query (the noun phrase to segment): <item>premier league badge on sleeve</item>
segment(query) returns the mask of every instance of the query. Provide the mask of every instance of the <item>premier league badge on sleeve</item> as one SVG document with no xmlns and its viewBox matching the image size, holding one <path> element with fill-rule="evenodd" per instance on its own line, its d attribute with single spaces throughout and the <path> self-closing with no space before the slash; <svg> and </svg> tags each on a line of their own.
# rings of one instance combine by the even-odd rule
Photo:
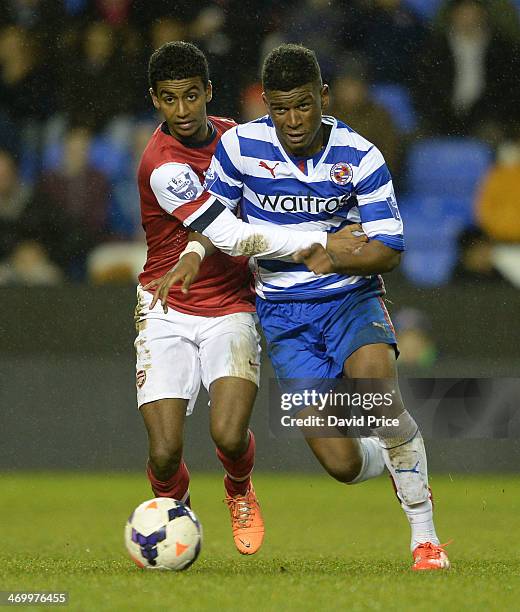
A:
<svg viewBox="0 0 520 612">
<path fill-rule="evenodd" d="M 347 185 L 348 183 L 352 181 L 353 174 L 353 170 L 351 165 L 345 162 L 338 162 L 331 167 L 330 173 L 330 177 L 333 182 L 341 186 Z"/>
<path fill-rule="evenodd" d="M 197 187 L 195 176 L 192 176 L 189 170 L 185 170 L 170 180 L 167 187 L 168 191 L 177 198 L 189 201 L 194 199 L 198 196 L 201 186 Z"/>
</svg>

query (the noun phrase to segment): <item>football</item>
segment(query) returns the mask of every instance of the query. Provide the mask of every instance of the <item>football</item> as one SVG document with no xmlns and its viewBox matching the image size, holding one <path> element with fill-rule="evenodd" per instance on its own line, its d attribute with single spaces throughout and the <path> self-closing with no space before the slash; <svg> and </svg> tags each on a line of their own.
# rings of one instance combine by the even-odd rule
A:
<svg viewBox="0 0 520 612">
<path fill-rule="evenodd" d="M 179 571 L 187 569 L 197 558 L 200 552 L 202 541 L 202 528 L 197 518 L 191 509 L 182 502 L 169 498 L 156 498 L 144 502 L 138 506 L 129 518 L 125 528 L 125 544 L 131 558 L 140 568 L 171 570 Z"/>
</svg>

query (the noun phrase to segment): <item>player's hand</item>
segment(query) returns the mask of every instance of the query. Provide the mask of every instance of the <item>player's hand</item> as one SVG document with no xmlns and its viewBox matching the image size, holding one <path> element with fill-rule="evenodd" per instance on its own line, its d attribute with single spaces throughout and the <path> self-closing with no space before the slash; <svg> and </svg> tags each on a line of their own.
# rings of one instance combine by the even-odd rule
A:
<svg viewBox="0 0 520 612">
<path fill-rule="evenodd" d="M 333 259 L 335 254 L 349 254 L 357 252 L 363 244 L 368 242 L 368 238 L 363 231 L 361 224 L 352 224 L 345 227 L 337 232 L 328 234 L 326 249 L 331 255 Z"/>
<path fill-rule="evenodd" d="M 307 248 L 297 252 L 293 257 L 294 260 L 299 263 L 304 263 L 308 269 L 318 275 L 329 273 L 333 271 L 335 263 L 325 248 L 320 244 L 314 244 Z"/>
<path fill-rule="evenodd" d="M 295 254 L 293 258 L 296 262 L 303 262 L 310 270 L 319 275 L 331 273 L 337 271 L 338 265 L 338 256 L 342 254 L 351 254 L 356 253 L 360 249 L 362 245 L 368 242 L 368 237 L 364 234 L 360 224 L 352 224 L 335 233 L 330 233 L 327 238 L 327 246 L 326 250 L 321 244 L 316 244 Z"/>
<path fill-rule="evenodd" d="M 183 294 L 187 294 L 191 285 L 196 278 L 200 268 L 201 261 L 200 256 L 196 253 L 193 252 L 183 255 L 177 264 L 169 271 L 160 278 L 153 280 L 142 288 L 145 290 L 156 288 L 150 307 L 151 311 L 160 299 L 165 315 L 168 311 L 167 299 L 170 288 L 175 284 L 182 283 L 181 290 Z"/>
</svg>

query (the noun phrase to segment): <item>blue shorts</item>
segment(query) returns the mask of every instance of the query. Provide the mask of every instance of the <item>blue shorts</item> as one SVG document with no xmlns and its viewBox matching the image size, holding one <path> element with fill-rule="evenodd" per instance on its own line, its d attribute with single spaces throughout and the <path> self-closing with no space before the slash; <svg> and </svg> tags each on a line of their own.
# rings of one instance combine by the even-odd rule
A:
<svg viewBox="0 0 520 612">
<path fill-rule="evenodd" d="M 393 345 L 397 354 L 397 342 L 393 326 L 383 301 L 384 290 L 377 277 L 360 287 L 339 295 L 308 301 L 271 301 L 257 298 L 256 303 L 258 316 L 268 344 L 268 350 L 277 378 L 282 379 L 303 379 L 342 378 L 344 361 L 360 347 L 371 344 L 384 343 Z"/>
</svg>

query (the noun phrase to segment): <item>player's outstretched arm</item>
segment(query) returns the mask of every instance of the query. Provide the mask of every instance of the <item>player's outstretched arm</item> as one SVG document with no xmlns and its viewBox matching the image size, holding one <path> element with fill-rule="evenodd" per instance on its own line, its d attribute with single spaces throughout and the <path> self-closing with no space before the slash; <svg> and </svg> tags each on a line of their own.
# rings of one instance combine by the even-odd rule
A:
<svg viewBox="0 0 520 612">
<path fill-rule="evenodd" d="M 150 177 L 150 184 L 160 206 L 168 213 L 174 216 L 188 228 L 206 236 L 218 249 L 232 256 L 254 256 L 269 259 L 286 259 L 290 261 L 293 254 L 316 243 L 326 246 L 328 233 L 319 231 L 299 232 L 272 225 L 250 225 L 237 218 L 233 212 L 212 194 L 204 190 L 197 176 L 189 164 L 165 163 L 153 171 Z"/>
<path fill-rule="evenodd" d="M 332 235 L 325 250 L 321 245 L 314 245 L 307 249 L 301 251 L 295 255 L 294 260 L 298 262 L 303 262 L 309 269 L 317 274 L 337 273 L 342 274 L 365 276 L 389 272 L 399 265 L 401 257 L 401 252 L 390 247 L 377 240 L 371 240 L 352 249 L 348 241 L 336 235 Z"/>
<path fill-rule="evenodd" d="M 290 259 L 298 251 L 309 247 L 314 244 L 327 245 L 327 232 L 311 231 L 306 232 L 292 231 L 285 228 L 272 225 L 251 225 L 240 220 L 225 206 L 215 199 L 206 211 L 196 218 L 187 220 L 189 227 L 203 234 L 220 250 L 232 256 L 253 256 L 265 259 Z"/>
</svg>

